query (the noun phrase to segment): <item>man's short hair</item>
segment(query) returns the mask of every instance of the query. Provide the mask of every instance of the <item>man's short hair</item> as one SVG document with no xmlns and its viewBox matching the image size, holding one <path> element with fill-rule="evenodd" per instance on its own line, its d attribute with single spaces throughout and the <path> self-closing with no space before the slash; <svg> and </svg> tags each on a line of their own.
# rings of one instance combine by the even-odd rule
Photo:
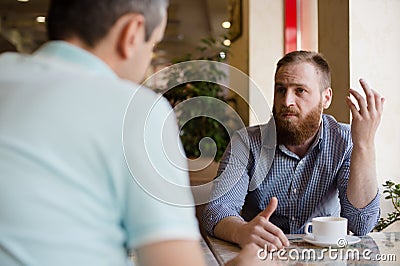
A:
<svg viewBox="0 0 400 266">
<path fill-rule="evenodd" d="M 95 1 L 91 0 L 51 0 L 48 13 L 47 26 L 48 36 L 49 40 L 65 40 L 73 37 L 77 37 L 90 47 L 94 47 L 97 43 L 107 35 L 109 31 L 118 19 L 124 15 L 130 13 L 137 13 L 142 14 L 145 18 L 146 41 L 149 39 L 155 28 L 159 25 L 166 14 L 166 10 L 168 5 L 168 0 L 99 0 Z"/>
<path fill-rule="evenodd" d="M 287 54 L 282 58 L 278 61 L 275 74 L 276 75 L 280 68 L 291 64 L 304 63 L 311 63 L 316 69 L 320 74 L 321 78 L 320 83 L 321 88 L 319 89 L 322 91 L 330 87 L 331 87 L 331 74 L 329 65 L 327 61 L 322 54 L 316 52 L 308 51 L 295 51 Z"/>
</svg>

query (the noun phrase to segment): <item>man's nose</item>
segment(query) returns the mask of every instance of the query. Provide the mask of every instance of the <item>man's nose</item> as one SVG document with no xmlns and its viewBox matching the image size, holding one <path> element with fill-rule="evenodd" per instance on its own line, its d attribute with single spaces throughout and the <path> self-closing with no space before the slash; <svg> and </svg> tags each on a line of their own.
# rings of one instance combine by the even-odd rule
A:
<svg viewBox="0 0 400 266">
<path fill-rule="evenodd" d="M 283 101 L 283 102 L 286 107 L 293 106 L 295 103 L 295 96 L 292 92 L 288 91 L 285 94 Z"/>
</svg>

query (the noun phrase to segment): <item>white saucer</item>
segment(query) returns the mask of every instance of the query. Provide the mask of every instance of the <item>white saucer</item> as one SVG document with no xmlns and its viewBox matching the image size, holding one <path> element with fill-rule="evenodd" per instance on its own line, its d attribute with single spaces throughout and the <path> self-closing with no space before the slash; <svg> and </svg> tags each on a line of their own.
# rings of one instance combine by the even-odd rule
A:
<svg viewBox="0 0 400 266">
<path fill-rule="evenodd" d="M 335 248 L 339 247 L 340 248 L 344 247 L 345 243 L 343 243 L 344 241 L 337 243 L 330 243 L 315 241 L 312 235 L 305 235 L 303 238 L 303 240 L 307 242 L 316 246 L 323 247 L 327 247 L 332 246 L 330 247 Z M 347 240 L 347 244 L 346 246 L 355 244 L 361 241 L 360 237 L 348 235 L 345 238 L 346 242 Z"/>
</svg>

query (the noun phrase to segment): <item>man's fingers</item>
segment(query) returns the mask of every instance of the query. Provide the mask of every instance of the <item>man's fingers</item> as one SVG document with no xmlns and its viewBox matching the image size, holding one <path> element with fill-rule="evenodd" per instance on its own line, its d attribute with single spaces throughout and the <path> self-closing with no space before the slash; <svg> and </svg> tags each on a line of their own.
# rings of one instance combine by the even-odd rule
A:
<svg viewBox="0 0 400 266">
<path fill-rule="evenodd" d="M 352 114 L 353 118 L 356 117 L 357 117 L 358 114 L 359 116 L 358 111 L 358 110 L 354 103 L 352 101 L 350 97 L 351 96 L 347 96 L 347 97 L 346 101 L 349 108 Z"/>
<path fill-rule="evenodd" d="M 253 241 L 258 245 L 264 245 L 268 243 L 269 247 L 276 249 L 274 250 L 279 250 L 290 245 L 290 244 L 287 238 L 280 229 L 270 223 L 269 222 L 269 227 L 264 229 L 262 232 L 259 232 L 258 237 Z M 274 230 L 271 226 L 272 225 L 278 230 Z"/>
<path fill-rule="evenodd" d="M 361 113 L 365 113 L 367 110 L 367 104 L 365 100 L 361 94 L 354 90 L 350 88 L 349 91 L 350 94 L 353 95 L 357 102 L 359 107 L 359 112 Z"/>
<path fill-rule="evenodd" d="M 383 104 L 385 100 L 385 98 L 381 96 L 377 91 L 376 93 L 373 89 L 374 94 L 375 106 L 376 109 L 380 114 L 383 110 Z"/>
<path fill-rule="evenodd" d="M 367 106 L 368 110 L 375 110 L 375 93 L 370 87 L 367 82 L 363 79 L 360 79 L 359 81 L 363 89 L 366 96 Z"/>
<path fill-rule="evenodd" d="M 277 236 L 270 232 L 266 230 L 263 231 L 263 232 L 259 234 L 259 239 L 256 239 L 257 246 L 258 245 L 263 247 L 266 243 L 269 247 L 271 251 L 271 249 L 279 250 L 286 246 L 286 243 L 283 243 L 281 239 Z"/>
<path fill-rule="evenodd" d="M 280 243 L 282 243 L 283 246 L 288 246 L 290 245 L 289 241 L 286 236 L 280 228 L 270 222 L 268 222 L 268 225 L 267 230 L 273 235 L 279 239 Z"/>
<path fill-rule="evenodd" d="M 272 214 L 276 209 L 277 207 L 278 201 L 276 197 L 272 197 L 268 205 L 259 215 L 260 215 L 269 220 L 269 219 Z"/>
<path fill-rule="evenodd" d="M 366 99 L 363 98 L 361 94 L 356 91 L 352 89 L 349 90 L 350 94 L 354 96 L 355 97 L 360 108 L 359 113 L 362 114 L 366 111 L 370 112 L 374 112 L 376 111 L 380 114 L 383 110 L 383 104 L 385 100 L 379 93 L 372 89 L 364 79 L 360 79 L 359 81 L 364 91 L 366 98 Z M 352 108 L 352 111 L 354 111 L 354 108 Z"/>
<path fill-rule="evenodd" d="M 281 249 L 282 248 L 279 248 L 273 244 L 272 243 L 269 243 L 265 244 L 265 249 L 269 252 L 277 251 Z"/>
<path fill-rule="evenodd" d="M 383 96 L 380 100 L 381 100 L 381 104 L 379 105 L 381 105 L 379 110 L 380 110 L 381 113 L 383 110 L 383 106 L 386 100 Z"/>
<path fill-rule="evenodd" d="M 265 241 L 272 247 L 275 249 L 281 249 L 285 246 L 289 246 L 289 242 L 287 238 L 280 228 L 268 221 L 272 214 L 276 209 L 278 204 L 278 200 L 276 197 L 272 197 L 268 205 L 259 215 L 265 218 L 267 221 L 263 223 L 263 229 L 259 236 Z"/>
</svg>

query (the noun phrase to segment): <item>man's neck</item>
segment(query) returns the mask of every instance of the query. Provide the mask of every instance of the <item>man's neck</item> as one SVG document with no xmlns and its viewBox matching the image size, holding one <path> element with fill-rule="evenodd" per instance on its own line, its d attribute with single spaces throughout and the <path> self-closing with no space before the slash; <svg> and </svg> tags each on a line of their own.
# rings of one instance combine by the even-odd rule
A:
<svg viewBox="0 0 400 266">
<path fill-rule="evenodd" d="M 88 46 L 87 44 L 77 37 L 72 37 L 65 40 L 63 41 L 65 41 L 82 49 L 83 49 L 97 57 L 105 63 L 115 72 L 115 63 L 115 59 L 116 57 L 111 46 L 106 41 L 102 40 L 100 41 L 93 47 Z"/>
<path fill-rule="evenodd" d="M 285 145 L 285 147 L 289 150 L 294 153 L 301 158 L 303 158 L 314 141 L 317 135 L 318 135 L 318 130 L 312 137 L 306 140 L 303 144 L 297 145 Z"/>
</svg>

